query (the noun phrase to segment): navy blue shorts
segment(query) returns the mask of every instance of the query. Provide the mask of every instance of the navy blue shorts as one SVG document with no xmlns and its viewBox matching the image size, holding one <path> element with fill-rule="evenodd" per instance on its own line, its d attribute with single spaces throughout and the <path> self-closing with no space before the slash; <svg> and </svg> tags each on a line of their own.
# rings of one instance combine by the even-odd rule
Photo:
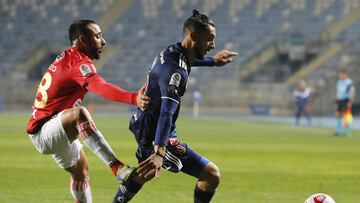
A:
<svg viewBox="0 0 360 203">
<path fill-rule="evenodd" d="M 200 173 L 209 162 L 210 161 L 200 155 L 186 144 L 181 142 L 176 138 L 170 138 L 168 144 L 166 148 L 167 149 L 162 167 L 166 170 L 177 173 L 177 172 L 181 171 L 189 175 L 199 178 Z M 145 160 L 154 153 L 153 147 L 146 147 L 138 146 L 136 154 L 139 163 Z"/>
<path fill-rule="evenodd" d="M 341 100 L 337 100 L 337 111 L 340 112 L 345 112 L 346 108 L 347 108 L 347 104 L 349 101 L 349 99 L 345 99 Z"/>
</svg>

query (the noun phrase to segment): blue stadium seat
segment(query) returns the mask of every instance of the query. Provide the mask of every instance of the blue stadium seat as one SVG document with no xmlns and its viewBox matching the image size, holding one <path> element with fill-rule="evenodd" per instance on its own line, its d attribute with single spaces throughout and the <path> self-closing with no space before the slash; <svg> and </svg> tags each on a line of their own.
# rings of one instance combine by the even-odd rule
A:
<svg viewBox="0 0 360 203">
<path fill-rule="evenodd" d="M 226 76 L 236 78 L 240 68 L 253 56 L 267 46 L 295 31 L 302 31 L 307 41 L 315 40 L 325 28 L 358 5 L 344 0 L 323 0 L 309 1 L 287 0 L 269 0 L 265 5 L 263 1 L 253 0 L 160 0 L 134 0 L 132 5 L 113 23 L 105 34 L 106 39 L 109 44 L 120 47 L 118 51 L 100 71 L 107 78 L 120 84 L 133 85 L 132 89 L 136 89 L 144 82 L 135 78 L 143 78 L 156 55 L 165 47 L 171 43 L 181 40 L 182 34 L 182 23 L 190 15 L 193 7 L 206 12 L 213 18 L 217 26 L 218 36 L 216 42 L 217 48 L 212 53 L 222 49 L 228 45 L 234 50 L 239 52 L 240 56 L 226 69 Z M 6 53 L 6 57 L 0 58 L 0 74 L 4 75 L 19 63 L 23 61 L 39 46 L 44 43 L 67 46 L 67 28 L 76 17 L 96 19 L 106 12 L 116 0 L 75 0 L 71 1 L 61 0 L 36 0 L 32 1 L 6 0 L 0 2 L 0 29 L 3 30 L 0 35 L 1 53 Z M 349 42 L 360 36 L 360 22 L 356 22 L 351 28 L 341 35 L 340 39 Z M 194 76 L 205 77 L 196 81 L 210 81 L 219 76 L 220 72 L 203 69 L 199 69 Z M 134 82 L 123 81 L 124 75 L 134 78 Z M 283 29 L 286 24 L 289 29 Z"/>
</svg>

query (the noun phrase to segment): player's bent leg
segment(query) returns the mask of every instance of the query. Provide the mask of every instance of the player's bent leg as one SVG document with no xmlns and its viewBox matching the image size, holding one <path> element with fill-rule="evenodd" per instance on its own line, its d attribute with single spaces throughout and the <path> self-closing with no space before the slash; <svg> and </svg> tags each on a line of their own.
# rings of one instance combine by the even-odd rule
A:
<svg viewBox="0 0 360 203">
<path fill-rule="evenodd" d="M 168 170 L 174 172 L 178 172 L 179 170 L 191 176 L 196 177 L 198 181 L 195 186 L 194 193 L 194 202 L 199 203 L 205 203 L 210 202 L 214 194 L 216 189 L 220 182 L 220 172 L 217 166 L 204 157 L 199 154 L 190 147 L 184 143 L 181 143 L 177 138 L 171 138 L 167 147 L 164 163 L 163 167 Z"/>
<path fill-rule="evenodd" d="M 210 162 L 209 162 L 201 172 L 199 178 L 198 184 L 199 188 L 205 191 L 215 191 L 215 190 L 218 186 L 220 182 L 220 171 L 216 165 L 214 163 Z"/>
<path fill-rule="evenodd" d="M 76 201 L 78 203 L 92 203 L 91 189 L 90 188 L 89 176 L 87 160 L 83 150 L 81 150 L 80 153 L 80 158 L 76 163 L 76 164 L 70 167 L 65 169 L 67 171 L 71 174 L 70 183 L 70 191 L 73 197 Z"/>
<path fill-rule="evenodd" d="M 68 168 L 65 168 L 65 170 L 69 172 L 74 178 L 79 179 L 84 179 L 89 176 L 89 169 L 88 162 L 85 155 L 84 151 L 81 148 L 80 153 L 80 157 L 78 161 L 72 166 Z"/>
<path fill-rule="evenodd" d="M 133 176 L 132 176 L 129 178 L 121 185 L 120 186 L 113 199 L 113 203 L 125 203 L 130 201 L 140 190 L 145 183 L 155 177 L 155 171 L 153 175 L 154 176 L 148 177 L 145 179 L 138 178 L 136 174 Z"/>
<path fill-rule="evenodd" d="M 205 203 L 210 202 L 212 198 L 215 193 L 215 191 L 218 186 L 220 182 L 220 171 L 217 166 L 213 163 L 209 162 L 201 172 L 199 176 L 199 179 L 195 187 L 194 192 L 194 202 L 197 203 Z"/>
<path fill-rule="evenodd" d="M 68 135 L 69 140 L 76 140 L 78 133 L 83 140 L 86 146 L 100 158 L 103 162 L 109 166 L 119 182 L 122 183 L 127 179 L 134 169 L 133 167 L 130 167 L 124 164 L 117 159 L 112 149 L 100 131 L 96 127 L 94 122 L 89 112 L 85 107 L 79 106 L 64 111 L 62 118 L 63 125 L 65 130 Z"/>
</svg>

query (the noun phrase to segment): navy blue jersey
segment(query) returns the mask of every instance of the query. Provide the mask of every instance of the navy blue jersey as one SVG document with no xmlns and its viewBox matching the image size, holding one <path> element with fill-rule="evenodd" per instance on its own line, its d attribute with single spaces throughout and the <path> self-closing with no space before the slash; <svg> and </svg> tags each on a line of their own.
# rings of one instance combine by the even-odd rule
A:
<svg viewBox="0 0 360 203">
<path fill-rule="evenodd" d="M 130 124 L 130 129 L 134 134 L 139 145 L 146 147 L 154 145 L 166 146 L 169 138 L 176 136 L 175 129 L 177 118 L 179 114 L 181 99 L 185 92 L 191 69 L 191 65 L 187 60 L 183 52 L 183 49 L 180 43 L 169 46 L 165 49 L 156 57 L 150 70 L 148 76 L 146 95 L 151 98 L 151 105 L 144 111 L 139 110 L 132 116 Z M 205 58 L 204 60 L 196 61 L 193 65 L 205 66 L 214 65 L 214 58 Z"/>
</svg>

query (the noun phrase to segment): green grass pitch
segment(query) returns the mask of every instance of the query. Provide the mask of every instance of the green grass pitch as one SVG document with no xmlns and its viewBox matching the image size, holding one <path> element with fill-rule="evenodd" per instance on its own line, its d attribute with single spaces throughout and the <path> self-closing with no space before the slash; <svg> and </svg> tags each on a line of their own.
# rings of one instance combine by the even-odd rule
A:
<svg viewBox="0 0 360 203">
<path fill-rule="evenodd" d="M 201 119 L 197 120 L 186 118 L 180 118 L 178 125 L 179 138 L 218 165 L 222 173 L 222 181 L 212 202 L 227 203 L 241 202 L 248 203 L 303 203 L 306 197 L 314 193 L 321 192 L 327 193 L 339 203 L 360 203 L 360 144 L 360 131 L 353 131 L 350 137 L 334 137 L 332 129 L 318 128 L 296 128 L 288 125 L 228 120 L 209 120 Z M 69 175 L 64 171 L 58 168 L 50 156 L 38 153 L 32 145 L 25 132 L 27 116 L 19 114 L 0 114 L 0 203 L 17 202 L 74 202 L 69 192 Z M 174 174 L 161 170 L 160 178 L 152 181 L 145 186 L 132 202 L 162 203 L 183 203 L 192 202 L 193 189 L 196 180 L 183 174 Z M 128 130 L 128 116 L 94 116 L 97 127 L 101 130 L 120 159 L 132 165 L 136 163 L 134 152 L 136 147 L 135 140 Z M 85 147 L 90 167 L 91 186 L 94 202 L 110 202 L 117 188 L 117 184 L 109 169 Z"/>
</svg>

